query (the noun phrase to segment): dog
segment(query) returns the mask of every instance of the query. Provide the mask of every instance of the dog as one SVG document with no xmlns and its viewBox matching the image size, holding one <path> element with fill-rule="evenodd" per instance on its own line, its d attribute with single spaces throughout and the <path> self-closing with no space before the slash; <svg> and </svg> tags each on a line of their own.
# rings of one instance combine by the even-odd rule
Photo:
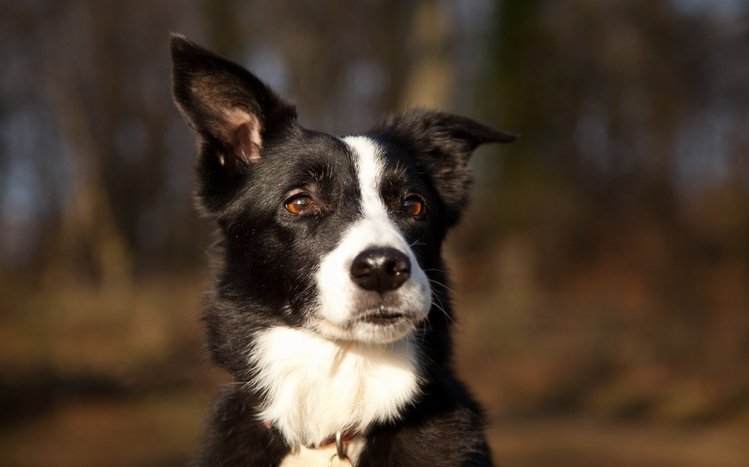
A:
<svg viewBox="0 0 749 467">
<path fill-rule="evenodd" d="M 446 232 L 458 222 L 467 204 L 472 177 L 468 159 L 479 144 L 514 141 L 515 137 L 461 116 L 433 110 L 410 110 L 391 116 L 366 133 L 342 138 L 300 127 L 294 106 L 241 66 L 207 50 L 178 34 L 171 37 L 173 97 L 198 140 L 197 201 L 201 211 L 216 223 L 219 233 L 217 279 L 203 314 L 212 359 L 231 374 L 234 381 L 225 387 L 213 406 L 195 465 L 204 466 L 481 466 L 492 465 L 481 409 L 455 374 L 451 364 L 453 315 L 441 251 Z"/>
</svg>

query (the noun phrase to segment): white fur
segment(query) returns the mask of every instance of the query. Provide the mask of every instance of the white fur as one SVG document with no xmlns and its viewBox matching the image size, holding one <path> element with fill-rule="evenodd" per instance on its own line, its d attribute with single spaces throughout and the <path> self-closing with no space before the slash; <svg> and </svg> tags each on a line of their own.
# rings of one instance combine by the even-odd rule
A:
<svg viewBox="0 0 749 467">
<path fill-rule="evenodd" d="M 333 342 L 322 337 L 313 331 L 283 327 L 274 327 L 258 333 L 250 358 L 258 373 L 253 384 L 265 394 L 267 402 L 261 409 L 259 416 L 281 432 L 291 447 L 318 445 L 338 431 L 351 431 L 364 434 L 373 423 L 398 419 L 404 407 L 413 401 L 419 391 L 419 367 L 416 349 L 410 339 L 403 339 L 392 343 L 375 345 L 370 344 Z"/>
<path fill-rule="evenodd" d="M 377 342 L 385 342 L 403 337 L 414 328 L 393 329 L 361 323 L 349 326 L 359 313 L 369 311 L 358 306 L 359 296 L 364 292 L 350 280 L 350 271 L 351 262 L 358 254 L 370 247 L 390 247 L 398 249 L 409 257 L 411 264 L 411 277 L 399 288 L 391 293 L 398 294 L 402 311 L 411 314 L 417 321 L 426 317 L 431 305 L 431 290 L 427 277 L 402 233 L 389 217 L 388 211 L 380 196 L 379 188 L 384 165 L 380 156 L 381 150 L 372 139 L 365 137 L 347 137 L 342 140 L 348 144 L 354 154 L 361 196 L 362 218 L 352 224 L 344 233 L 337 247 L 323 258 L 316 279 L 318 287 L 321 314 L 328 323 L 318 324 L 318 330 L 330 337 L 341 339 L 352 339 Z"/>
</svg>

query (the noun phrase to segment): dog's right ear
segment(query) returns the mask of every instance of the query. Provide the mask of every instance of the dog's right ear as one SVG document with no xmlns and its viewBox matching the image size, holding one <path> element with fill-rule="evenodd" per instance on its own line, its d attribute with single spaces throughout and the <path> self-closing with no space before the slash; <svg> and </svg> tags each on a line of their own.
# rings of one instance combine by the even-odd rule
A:
<svg viewBox="0 0 749 467">
<path fill-rule="evenodd" d="M 473 178 L 472 171 L 469 165 L 469 158 L 478 146 L 489 143 L 508 143 L 516 140 L 516 136 L 495 129 L 466 117 L 434 110 L 411 109 L 398 114 L 391 115 L 378 125 L 372 132 L 376 136 L 382 137 L 404 148 L 414 159 L 423 172 L 429 175 L 432 183 L 443 203 L 446 224 L 451 226 L 457 223 L 466 207 Z"/>
<path fill-rule="evenodd" d="M 275 134 L 288 128 L 297 121 L 295 107 L 276 94 L 265 84 L 244 68 L 201 47 L 178 34 L 171 35 L 172 74 L 172 87 L 174 99 L 181 112 L 198 137 L 200 144 L 199 173 L 202 185 L 198 196 L 209 211 L 220 210 L 221 199 L 215 199 L 214 195 L 231 193 L 231 182 L 235 183 L 256 164 L 262 160 L 264 143 Z"/>
</svg>

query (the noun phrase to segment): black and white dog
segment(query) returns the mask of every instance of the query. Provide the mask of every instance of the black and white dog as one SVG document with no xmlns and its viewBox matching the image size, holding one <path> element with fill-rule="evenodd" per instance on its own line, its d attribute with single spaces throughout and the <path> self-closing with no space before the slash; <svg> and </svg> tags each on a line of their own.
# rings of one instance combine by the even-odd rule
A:
<svg viewBox="0 0 749 467">
<path fill-rule="evenodd" d="M 295 107 L 243 68 L 175 34 L 171 40 L 174 100 L 199 139 L 198 200 L 203 211 L 218 224 L 221 237 L 221 264 L 215 288 L 204 315 L 213 359 L 234 376 L 213 409 L 197 465 L 216 466 L 467 466 L 492 465 L 481 410 L 451 369 L 451 327 L 453 320 L 441 247 L 448 229 L 459 220 L 467 202 L 472 176 L 467 162 L 473 150 L 482 143 L 511 141 L 515 138 L 464 117 L 435 111 L 412 110 L 390 117 L 366 134 L 341 138 L 303 128 L 297 123 Z"/>
</svg>

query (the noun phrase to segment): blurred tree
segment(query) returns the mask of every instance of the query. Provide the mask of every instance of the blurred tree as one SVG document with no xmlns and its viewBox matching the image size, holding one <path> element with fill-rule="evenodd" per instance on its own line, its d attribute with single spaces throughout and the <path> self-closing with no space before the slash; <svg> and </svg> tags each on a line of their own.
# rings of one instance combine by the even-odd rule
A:
<svg viewBox="0 0 749 467">
<path fill-rule="evenodd" d="M 703 59 L 712 51 L 725 50 L 717 36 L 718 26 L 710 16 L 687 16 L 668 2 L 628 1 L 594 2 L 583 0 L 562 3 L 536 0 L 502 2 L 497 14 L 496 43 L 484 87 L 482 112 L 525 135 L 522 143 L 511 149 L 520 156 L 503 159 L 498 186 L 504 193 L 497 207 L 506 232 L 518 227 L 524 232 L 534 228 L 568 243 L 566 247 L 548 238 L 543 242 L 556 251 L 579 252 L 575 245 L 595 250 L 596 244 L 585 232 L 602 223 L 615 230 L 627 217 L 649 218 L 668 228 L 680 229 L 683 194 L 675 176 L 681 169 L 721 156 L 705 151 L 684 150 L 685 130 L 694 119 L 709 112 L 717 80 L 714 65 Z M 686 187 L 691 194 L 696 187 Z M 598 240 L 606 237 L 595 233 Z"/>
<path fill-rule="evenodd" d="M 3 21 L 29 44 L 29 56 L 15 52 L 8 55 L 7 82 L 13 82 L 2 95 L 2 104 L 15 103 L 8 118 L 30 115 L 20 135 L 36 134 L 34 145 L 51 149 L 18 148 L 31 165 L 19 166 L 17 157 L 11 164 L 36 183 L 24 184 L 12 179 L 3 195 L 34 193 L 29 207 L 35 214 L 17 229 L 29 238 L 21 243 L 30 272 L 46 269 L 51 281 L 86 277 L 108 284 L 126 284 L 132 273 L 169 258 L 179 263 L 187 245 L 195 245 L 194 216 L 184 195 L 188 187 L 191 155 L 189 140 L 175 141 L 174 129 L 180 123 L 169 99 L 166 41 L 170 23 L 179 20 L 179 1 L 161 2 L 157 5 L 77 0 L 63 6 L 54 1 L 4 5 Z M 6 142 L 20 136 L 7 131 L 3 134 Z"/>
<path fill-rule="evenodd" d="M 580 385 L 601 383 L 589 374 L 612 375 L 599 368 L 657 365 L 686 377 L 710 374 L 711 381 L 726 379 L 709 370 L 731 363 L 745 369 L 749 350 L 749 299 L 746 292 L 749 281 L 749 185 L 746 181 L 746 136 L 749 117 L 747 66 L 736 57 L 747 53 L 747 5 L 734 2 L 724 10 L 685 7 L 688 2 L 612 1 L 503 0 L 495 14 L 493 39 L 477 106 L 489 121 L 499 121 L 522 136 L 519 143 L 505 150 L 513 155 L 482 162 L 486 189 L 482 194 L 482 214 L 472 219 L 488 238 L 504 237 L 504 244 L 480 246 L 497 250 L 500 257 L 513 256 L 506 249 L 525 243 L 520 263 L 531 262 L 534 271 L 526 288 L 539 291 L 532 312 L 537 327 L 526 327 L 515 335 L 526 343 L 534 336 L 542 343 L 577 329 L 577 341 L 599 335 L 586 346 L 593 373 L 581 372 Z M 745 371 L 731 373 L 733 383 L 747 387 Z"/>
</svg>

